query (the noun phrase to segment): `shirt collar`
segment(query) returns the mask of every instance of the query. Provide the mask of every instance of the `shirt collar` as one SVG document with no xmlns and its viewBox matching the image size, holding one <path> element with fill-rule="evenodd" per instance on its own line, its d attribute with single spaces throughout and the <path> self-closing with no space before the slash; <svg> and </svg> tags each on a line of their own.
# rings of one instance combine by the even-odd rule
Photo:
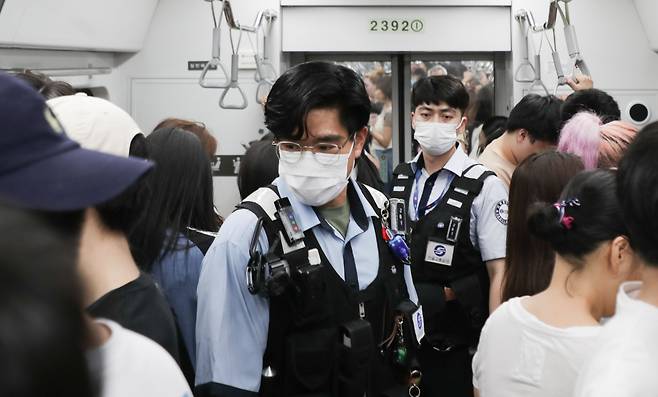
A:
<svg viewBox="0 0 658 397">
<path fill-rule="evenodd" d="M 280 197 L 288 197 L 298 222 L 304 232 L 320 224 L 321 220 L 314 208 L 300 202 L 293 193 L 291 189 L 281 177 L 277 177 L 273 182 L 278 188 Z M 364 232 L 369 227 L 368 218 L 377 216 L 377 214 L 358 187 L 356 181 L 350 176 L 348 183 L 347 199 L 350 205 L 350 216 Z"/>
<path fill-rule="evenodd" d="M 465 168 L 465 164 L 468 158 L 461 148 L 460 148 L 458 143 L 455 151 L 448 161 L 442 169 L 447 170 L 460 177 Z M 416 156 L 411 162 L 411 166 L 414 173 L 416 173 L 418 169 L 422 169 L 424 167 L 424 163 L 422 155 L 422 151 L 416 155 Z"/>
<path fill-rule="evenodd" d="M 619 288 L 617 298 L 617 302 L 620 307 L 624 307 L 634 300 L 639 292 L 642 286 L 642 281 L 629 281 L 621 284 Z"/>
</svg>

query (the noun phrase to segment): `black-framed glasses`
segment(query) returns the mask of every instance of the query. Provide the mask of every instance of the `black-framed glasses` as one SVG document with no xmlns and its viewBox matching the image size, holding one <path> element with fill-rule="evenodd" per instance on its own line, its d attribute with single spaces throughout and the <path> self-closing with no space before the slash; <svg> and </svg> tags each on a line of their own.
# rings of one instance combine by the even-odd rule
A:
<svg viewBox="0 0 658 397">
<path fill-rule="evenodd" d="M 302 154 L 305 150 L 311 152 L 318 163 L 325 165 L 331 165 L 337 162 L 339 158 L 337 155 L 352 139 L 349 137 L 340 145 L 332 143 L 319 143 L 312 145 L 302 145 L 298 143 L 290 141 L 285 141 L 273 142 L 273 144 L 277 149 L 277 155 L 281 161 L 293 164 L 298 162 L 302 158 Z"/>
</svg>

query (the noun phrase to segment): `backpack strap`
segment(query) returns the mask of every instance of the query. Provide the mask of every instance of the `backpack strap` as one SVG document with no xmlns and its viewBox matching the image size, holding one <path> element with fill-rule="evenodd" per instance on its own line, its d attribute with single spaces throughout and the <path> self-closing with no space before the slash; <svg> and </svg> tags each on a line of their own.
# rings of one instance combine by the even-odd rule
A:
<svg viewBox="0 0 658 397">
<path fill-rule="evenodd" d="M 383 212 L 387 211 L 388 201 L 388 197 L 383 193 L 370 186 L 364 184 L 360 182 L 358 182 L 361 191 L 368 202 L 375 211 L 380 220 Z"/>
<path fill-rule="evenodd" d="M 393 179 L 391 196 L 392 198 L 401 199 L 408 203 L 410 197 L 414 181 L 414 172 L 410 163 L 401 163 L 393 170 Z"/>
<path fill-rule="evenodd" d="M 245 209 L 255 214 L 258 219 L 263 219 L 263 227 L 268 239 L 270 246 L 277 236 L 278 231 L 276 215 L 276 208 L 274 203 L 280 198 L 277 186 L 273 185 L 268 185 L 267 187 L 261 188 L 255 191 L 236 206 L 236 209 Z"/>
</svg>

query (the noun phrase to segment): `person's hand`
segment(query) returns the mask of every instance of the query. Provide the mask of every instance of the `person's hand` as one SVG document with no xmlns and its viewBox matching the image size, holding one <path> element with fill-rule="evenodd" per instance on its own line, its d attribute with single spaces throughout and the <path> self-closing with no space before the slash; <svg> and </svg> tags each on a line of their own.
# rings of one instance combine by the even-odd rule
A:
<svg viewBox="0 0 658 397">
<path fill-rule="evenodd" d="M 579 91 L 593 88 L 593 81 L 591 77 L 586 75 L 580 75 L 571 77 L 567 77 L 566 83 L 575 91 Z"/>
<path fill-rule="evenodd" d="M 458 299 L 457 298 L 454 292 L 451 288 L 448 287 L 444 287 L 444 291 L 445 299 L 446 302 L 454 300 Z"/>
</svg>

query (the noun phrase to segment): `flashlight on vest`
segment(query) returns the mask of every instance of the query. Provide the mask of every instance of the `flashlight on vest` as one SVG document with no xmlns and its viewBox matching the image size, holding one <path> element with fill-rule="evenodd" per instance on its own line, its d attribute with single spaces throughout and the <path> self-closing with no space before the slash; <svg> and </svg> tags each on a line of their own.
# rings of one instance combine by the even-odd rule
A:
<svg viewBox="0 0 658 397">
<path fill-rule="evenodd" d="M 408 246 L 402 235 L 394 235 L 389 229 L 384 229 L 383 232 L 384 239 L 392 252 L 397 259 L 406 264 L 410 264 L 410 251 Z"/>
</svg>

